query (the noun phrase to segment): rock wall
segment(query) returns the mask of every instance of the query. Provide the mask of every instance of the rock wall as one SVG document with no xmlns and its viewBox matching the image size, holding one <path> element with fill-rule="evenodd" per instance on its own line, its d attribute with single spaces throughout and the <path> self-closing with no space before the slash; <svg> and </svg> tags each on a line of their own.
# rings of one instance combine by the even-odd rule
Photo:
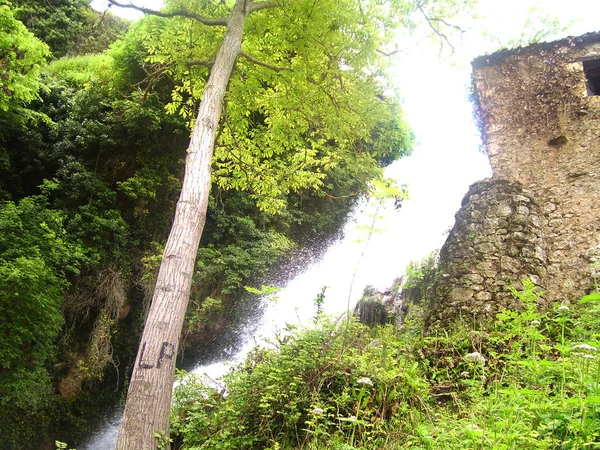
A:
<svg viewBox="0 0 600 450">
<path fill-rule="evenodd" d="M 357 316 L 360 323 L 371 326 L 386 324 L 396 324 L 400 321 L 402 304 L 398 295 L 400 289 L 401 281 L 399 279 L 394 281 L 391 287 L 386 290 L 381 292 L 371 286 L 366 286 L 364 290 L 361 298 L 355 307 L 354 315 Z"/>
<path fill-rule="evenodd" d="M 486 179 L 471 186 L 456 217 L 456 223 L 441 251 L 436 279 L 432 292 L 432 303 L 430 307 L 429 321 L 447 323 L 457 318 L 479 321 L 491 316 L 504 307 L 515 307 L 515 299 L 509 287 L 520 288 L 523 280 L 529 279 L 544 291 L 548 265 L 547 246 L 544 236 L 544 216 L 531 191 L 524 189 L 520 183 L 499 179 Z"/>
<path fill-rule="evenodd" d="M 440 273 L 435 285 L 430 314 L 431 322 L 446 321 L 467 315 L 475 317 L 489 316 L 514 302 L 509 286 L 519 286 L 522 279 L 529 278 L 544 292 L 542 299 L 546 304 L 575 302 L 591 288 L 590 249 L 597 246 L 600 241 L 600 96 L 589 95 L 584 64 L 600 59 L 600 33 L 545 44 L 535 45 L 479 58 L 473 62 L 477 103 L 486 150 L 493 170 L 493 178 L 472 185 L 456 218 L 456 224 L 440 253 Z"/>
</svg>

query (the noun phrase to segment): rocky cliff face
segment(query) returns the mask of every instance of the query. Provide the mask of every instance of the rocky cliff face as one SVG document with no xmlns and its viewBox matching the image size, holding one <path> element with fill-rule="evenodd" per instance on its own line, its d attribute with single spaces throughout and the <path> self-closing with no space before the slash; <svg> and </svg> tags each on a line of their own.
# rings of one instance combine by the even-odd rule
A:
<svg viewBox="0 0 600 450">
<path fill-rule="evenodd" d="M 366 325 L 398 324 L 402 314 L 402 301 L 399 296 L 401 280 L 397 279 L 388 290 L 381 292 L 371 286 L 366 286 L 361 299 L 355 307 L 354 315 L 358 317 L 359 322 Z"/>
</svg>

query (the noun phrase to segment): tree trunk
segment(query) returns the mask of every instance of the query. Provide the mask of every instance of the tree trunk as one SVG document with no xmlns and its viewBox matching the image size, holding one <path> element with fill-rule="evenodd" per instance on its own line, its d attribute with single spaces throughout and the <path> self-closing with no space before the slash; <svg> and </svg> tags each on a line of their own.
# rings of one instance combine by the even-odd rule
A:
<svg viewBox="0 0 600 450">
<path fill-rule="evenodd" d="M 187 154 L 183 186 L 176 208 L 174 221 L 164 252 L 151 305 L 145 325 L 131 378 L 117 445 L 118 450 L 155 450 L 159 444 L 168 449 L 169 422 L 175 363 L 184 317 L 189 299 L 193 272 L 200 240 L 205 222 L 210 188 L 210 170 L 216 132 L 220 118 L 224 96 L 236 59 L 241 49 L 244 22 L 247 14 L 246 7 L 247 0 L 237 0 L 229 18 L 226 33 L 205 88 Z"/>
</svg>

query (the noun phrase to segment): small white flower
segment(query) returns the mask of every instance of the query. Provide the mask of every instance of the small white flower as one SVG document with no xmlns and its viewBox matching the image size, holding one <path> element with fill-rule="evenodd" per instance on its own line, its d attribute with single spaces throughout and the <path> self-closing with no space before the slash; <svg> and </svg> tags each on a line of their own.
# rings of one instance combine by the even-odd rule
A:
<svg viewBox="0 0 600 450">
<path fill-rule="evenodd" d="M 485 358 L 478 352 L 474 352 L 466 355 L 465 354 L 465 359 L 472 359 L 482 363 L 483 364 L 485 364 Z"/>
<path fill-rule="evenodd" d="M 474 424 L 467 424 L 465 428 L 469 431 L 481 431 L 481 429 L 478 425 Z"/>
<path fill-rule="evenodd" d="M 324 413 L 324 410 L 321 408 L 317 408 L 319 407 L 312 409 L 312 413 L 316 415 L 320 415 Z"/>
<path fill-rule="evenodd" d="M 537 320 L 533 320 L 531 323 L 532 326 L 538 326 L 542 323 L 541 322 Z"/>
<path fill-rule="evenodd" d="M 597 351 L 597 348 L 587 344 L 580 344 L 573 346 L 572 350 L 582 350 L 593 351 Z"/>
<path fill-rule="evenodd" d="M 353 422 L 353 423 L 357 421 L 357 418 L 354 416 L 350 416 L 348 419 L 349 422 Z"/>
<path fill-rule="evenodd" d="M 565 305 L 560 305 L 562 306 L 558 307 L 558 311 L 569 311 L 569 307 Z"/>
<path fill-rule="evenodd" d="M 369 386 L 373 386 L 373 382 L 368 378 L 367 377 L 363 377 L 357 380 L 358 385 L 359 384 L 364 384 Z"/>
</svg>

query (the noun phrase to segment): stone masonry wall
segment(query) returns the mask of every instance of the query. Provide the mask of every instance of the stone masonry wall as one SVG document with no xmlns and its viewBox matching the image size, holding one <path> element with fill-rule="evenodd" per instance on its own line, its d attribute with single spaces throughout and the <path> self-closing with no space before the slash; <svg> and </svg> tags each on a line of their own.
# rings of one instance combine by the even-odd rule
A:
<svg viewBox="0 0 600 450">
<path fill-rule="evenodd" d="M 494 314 L 504 307 L 514 307 L 516 302 L 508 287 L 521 288 L 523 279 L 530 279 L 543 290 L 548 267 L 547 248 L 544 238 L 544 219 L 543 214 L 531 191 L 524 189 L 520 183 L 499 179 L 486 179 L 472 185 L 464 199 L 462 207 L 456 216 L 456 223 L 441 251 L 437 277 L 433 292 L 434 304 L 430 305 L 430 321 L 448 322 L 456 318 L 479 321 Z"/>
<path fill-rule="evenodd" d="M 479 58 L 473 62 L 479 113 L 485 145 L 493 171 L 493 178 L 473 185 L 457 215 L 456 224 L 440 254 L 440 262 L 445 278 L 438 280 L 435 290 L 438 296 L 433 305 L 432 319 L 446 319 L 466 311 L 476 314 L 492 314 L 512 301 L 507 286 L 519 283 L 522 278 L 530 278 L 543 289 L 545 303 L 573 303 L 591 288 L 589 250 L 600 242 L 600 96 L 587 96 L 583 60 L 600 59 L 600 33 L 541 45 L 536 45 Z"/>
</svg>

